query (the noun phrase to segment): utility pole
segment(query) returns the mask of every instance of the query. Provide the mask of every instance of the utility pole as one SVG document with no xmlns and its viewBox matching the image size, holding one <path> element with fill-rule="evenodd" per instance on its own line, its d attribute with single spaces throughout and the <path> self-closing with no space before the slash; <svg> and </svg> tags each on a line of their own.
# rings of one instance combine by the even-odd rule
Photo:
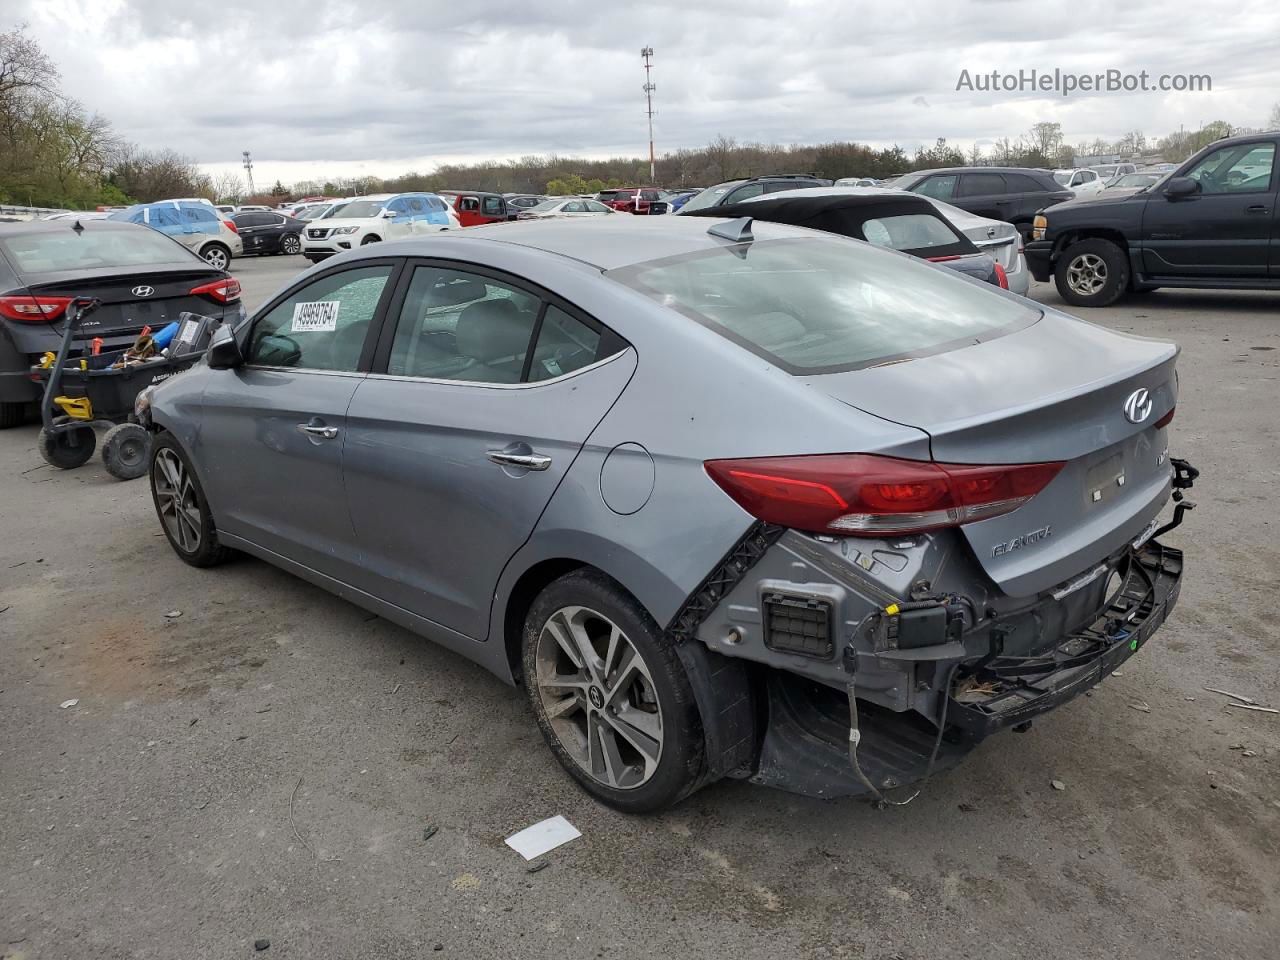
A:
<svg viewBox="0 0 1280 960">
<path fill-rule="evenodd" d="M 643 88 L 646 96 L 649 137 L 650 185 L 656 185 L 655 158 L 654 150 L 653 121 L 654 113 L 652 95 L 656 89 L 656 85 L 652 83 L 650 78 L 651 62 L 653 55 L 653 48 L 647 46 L 641 49 L 646 75 L 646 82 Z"/>
<path fill-rule="evenodd" d="M 243 166 L 246 172 L 248 188 L 248 196 L 252 197 L 256 195 L 252 172 L 253 164 L 250 151 L 246 150 L 242 152 L 243 160 Z"/>
</svg>

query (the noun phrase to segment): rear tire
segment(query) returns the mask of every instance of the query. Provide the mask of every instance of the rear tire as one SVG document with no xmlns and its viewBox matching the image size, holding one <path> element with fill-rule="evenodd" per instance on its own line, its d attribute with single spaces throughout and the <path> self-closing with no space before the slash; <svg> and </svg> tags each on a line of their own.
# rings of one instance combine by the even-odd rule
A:
<svg viewBox="0 0 1280 960">
<path fill-rule="evenodd" d="M 1074 242 L 1059 256 L 1054 273 L 1057 290 L 1066 302 L 1075 306 L 1104 307 L 1113 303 L 1128 290 L 1130 271 L 1127 253 L 1113 242 L 1098 237 Z"/>
<path fill-rule="evenodd" d="M 81 426 L 68 431 L 51 432 L 47 429 L 41 429 L 38 440 L 38 450 L 47 463 L 60 469 L 71 469 L 81 466 L 92 457 L 96 444 L 96 435 L 90 426 Z"/>
<path fill-rule="evenodd" d="M 23 425 L 26 420 L 29 405 L 21 402 L 2 402 L 0 406 L 0 429 L 9 429 Z"/>
<path fill-rule="evenodd" d="M 287 234 L 281 239 L 280 246 L 280 252 L 286 255 L 296 255 L 302 251 L 301 242 L 297 234 Z"/>
<path fill-rule="evenodd" d="M 153 500 L 165 536 L 180 559 L 193 566 L 203 568 L 223 563 L 235 554 L 233 549 L 220 545 L 205 495 L 187 458 L 170 433 L 163 432 L 153 437 L 150 464 L 150 481 Z"/>
<path fill-rule="evenodd" d="M 112 427 L 103 438 L 102 457 L 106 471 L 119 480 L 133 480 L 147 473 L 150 457 L 151 435 L 144 427 L 134 423 L 123 423 Z"/>
<path fill-rule="evenodd" d="M 230 250 L 224 245 L 220 243 L 210 243 L 201 250 L 200 256 L 212 266 L 218 269 L 225 270 L 229 269 L 232 257 Z"/>
<path fill-rule="evenodd" d="M 535 600 L 527 614 L 522 640 L 524 686 L 545 741 L 561 765 L 586 791 L 609 806 L 631 814 L 655 811 L 675 804 L 704 783 L 705 755 L 702 724 L 689 681 L 670 640 L 642 607 L 609 578 L 595 571 L 576 571 L 550 584 Z"/>
</svg>

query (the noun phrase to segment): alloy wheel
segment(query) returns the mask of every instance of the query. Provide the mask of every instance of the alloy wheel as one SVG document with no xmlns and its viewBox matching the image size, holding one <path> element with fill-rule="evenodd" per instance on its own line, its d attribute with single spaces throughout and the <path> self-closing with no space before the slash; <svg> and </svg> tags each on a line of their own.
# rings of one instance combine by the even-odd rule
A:
<svg viewBox="0 0 1280 960">
<path fill-rule="evenodd" d="M 213 247 L 203 253 L 203 258 L 212 266 L 221 270 L 226 270 L 230 261 L 228 254 L 222 249 L 218 247 Z"/>
<path fill-rule="evenodd" d="M 633 789 L 647 782 L 655 774 L 662 754 L 663 734 L 660 704 L 650 671 L 639 651 L 618 626 L 602 614 L 578 605 L 560 608 L 547 619 L 536 644 L 536 684 L 546 719 L 566 753 L 593 779 L 613 789 Z"/>
<path fill-rule="evenodd" d="M 294 234 L 289 234 L 284 237 L 282 241 L 282 249 L 285 254 L 290 255 L 295 255 L 301 251 L 301 243 L 299 238 Z"/>
<path fill-rule="evenodd" d="M 172 449 L 162 449 L 157 453 L 153 467 L 153 486 L 162 522 L 172 541 L 185 553 L 193 553 L 199 549 L 202 538 L 203 516 L 197 497 L 194 483 L 189 472 L 178 455 Z"/>
<path fill-rule="evenodd" d="M 1107 282 L 1108 272 L 1106 261 L 1096 254 L 1084 253 L 1072 259 L 1068 266 L 1067 275 L 1068 285 L 1073 292 L 1082 296 L 1092 296 L 1097 294 Z"/>
</svg>

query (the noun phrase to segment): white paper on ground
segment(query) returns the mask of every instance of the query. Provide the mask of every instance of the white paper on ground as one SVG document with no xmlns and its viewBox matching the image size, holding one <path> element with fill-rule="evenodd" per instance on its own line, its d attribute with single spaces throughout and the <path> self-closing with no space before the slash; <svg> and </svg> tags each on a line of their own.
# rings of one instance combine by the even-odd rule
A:
<svg viewBox="0 0 1280 960">
<path fill-rule="evenodd" d="M 527 860 L 531 860 L 569 841 L 581 837 L 581 833 L 562 816 L 558 815 L 526 828 L 507 838 L 504 842 Z"/>
</svg>

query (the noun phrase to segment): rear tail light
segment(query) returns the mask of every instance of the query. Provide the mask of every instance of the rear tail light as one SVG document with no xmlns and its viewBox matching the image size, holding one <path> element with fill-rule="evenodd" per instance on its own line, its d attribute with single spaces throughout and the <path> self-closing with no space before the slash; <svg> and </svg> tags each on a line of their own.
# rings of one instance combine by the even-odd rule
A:
<svg viewBox="0 0 1280 960">
<path fill-rule="evenodd" d="M 930 262 L 938 263 L 959 260 L 968 255 L 947 255 L 945 256 L 937 256 L 925 258 Z"/>
<path fill-rule="evenodd" d="M 1172 421 L 1174 418 L 1176 410 L 1176 406 L 1170 408 L 1170 410 L 1154 424 L 1155 428 L 1159 429 L 1167 427 Z"/>
<path fill-rule="evenodd" d="M 222 221 L 224 225 L 228 227 L 231 231 L 238 234 L 238 227 L 234 221 L 228 219 Z"/>
<path fill-rule="evenodd" d="M 904 533 L 954 526 L 1013 512 L 1043 490 L 1064 466 L 1063 462 L 1003 465 L 972 465 L 925 462 L 862 454 L 839 454 L 708 461 L 703 465 L 713 480 L 747 512 L 766 522 L 812 532 L 873 536 Z"/>
<path fill-rule="evenodd" d="M 1007 275 L 1002 266 L 998 262 L 994 264 L 994 268 L 998 284 L 1002 289 L 1009 290 L 1009 285 Z"/>
<path fill-rule="evenodd" d="M 233 277 L 227 277 L 216 281 L 193 288 L 189 292 L 193 295 L 202 295 L 221 303 L 230 303 L 239 299 L 241 292 L 241 284 Z"/>
<path fill-rule="evenodd" d="M 0 315 L 19 321 L 34 323 L 43 323 L 56 319 L 61 316 L 73 298 L 29 295 L 0 296 Z"/>
</svg>

